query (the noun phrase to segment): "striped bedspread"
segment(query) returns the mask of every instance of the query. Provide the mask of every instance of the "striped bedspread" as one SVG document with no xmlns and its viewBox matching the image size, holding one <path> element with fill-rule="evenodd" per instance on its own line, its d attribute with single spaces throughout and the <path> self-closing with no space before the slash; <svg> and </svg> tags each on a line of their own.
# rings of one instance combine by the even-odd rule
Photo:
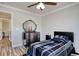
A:
<svg viewBox="0 0 79 59">
<path fill-rule="evenodd" d="M 27 52 L 27 55 L 30 56 L 64 56 L 68 55 L 71 50 L 72 50 L 73 46 L 72 47 L 72 42 L 68 40 L 69 41 L 62 41 L 58 42 L 53 40 L 47 40 L 45 41 L 33 43 Z"/>
</svg>

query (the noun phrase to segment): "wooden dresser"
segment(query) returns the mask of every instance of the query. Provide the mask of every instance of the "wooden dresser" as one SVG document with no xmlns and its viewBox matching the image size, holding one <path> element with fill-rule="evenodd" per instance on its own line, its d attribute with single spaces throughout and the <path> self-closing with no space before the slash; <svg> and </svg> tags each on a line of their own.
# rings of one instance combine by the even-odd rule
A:
<svg viewBox="0 0 79 59">
<path fill-rule="evenodd" d="M 40 41 L 40 32 L 23 32 L 23 45 L 27 47 L 28 46 L 29 46 L 33 43 Z"/>
</svg>

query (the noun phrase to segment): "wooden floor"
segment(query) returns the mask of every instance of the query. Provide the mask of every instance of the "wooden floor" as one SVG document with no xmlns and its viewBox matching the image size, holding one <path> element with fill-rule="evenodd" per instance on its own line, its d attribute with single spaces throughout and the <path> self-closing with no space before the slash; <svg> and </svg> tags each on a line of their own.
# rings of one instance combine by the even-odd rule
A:
<svg viewBox="0 0 79 59">
<path fill-rule="evenodd" d="M 5 47 L 11 47 L 12 45 L 11 40 L 10 42 L 9 38 L 4 38 L 0 40 L 0 46 Z"/>
<path fill-rule="evenodd" d="M 8 47 L 0 47 L 0 56 L 21 56 L 26 53 L 26 50 L 28 50 L 24 47 L 14 47 L 16 48 Z"/>
<path fill-rule="evenodd" d="M 21 56 L 26 53 L 27 49 L 25 47 L 21 46 L 12 48 L 11 41 L 7 38 L 3 38 L 5 39 L 0 40 L 0 56 Z"/>
</svg>

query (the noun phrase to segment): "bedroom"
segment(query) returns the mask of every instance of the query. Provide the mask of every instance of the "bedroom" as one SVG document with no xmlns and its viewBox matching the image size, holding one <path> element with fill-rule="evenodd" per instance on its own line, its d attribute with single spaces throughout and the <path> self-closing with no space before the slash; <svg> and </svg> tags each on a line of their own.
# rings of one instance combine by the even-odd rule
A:
<svg viewBox="0 0 79 59">
<path fill-rule="evenodd" d="M 35 2 L 31 3 L 33 2 L 24 2 L 26 3 L 20 2 L 0 2 L 0 12 L 3 12 L 11 14 L 11 34 L 12 48 L 14 47 L 23 46 L 23 41 L 22 34 L 24 31 L 23 27 L 23 23 L 28 20 L 31 20 L 35 22 L 37 26 L 37 27 L 36 31 L 39 32 L 40 32 L 40 41 L 45 41 L 45 35 L 51 35 L 51 38 L 55 37 L 54 36 L 54 31 L 67 32 L 74 32 L 74 41 L 73 46 L 74 44 L 75 50 L 78 54 L 79 52 L 79 48 L 78 44 L 79 46 L 78 39 L 79 41 L 78 37 L 79 33 L 78 34 L 79 30 L 78 32 L 79 28 L 78 27 L 79 23 L 78 25 L 79 20 L 77 19 L 79 19 L 78 14 L 79 16 L 79 10 L 78 12 L 79 8 L 79 3 L 77 2 L 58 2 L 56 6 L 49 6 L 45 5 L 46 8 L 45 9 L 41 11 L 42 10 L 38 10 L 37 11 L 36 6 L 29 8 L 27 8 L 27 6 L 34 3 Z"/>
</svg>

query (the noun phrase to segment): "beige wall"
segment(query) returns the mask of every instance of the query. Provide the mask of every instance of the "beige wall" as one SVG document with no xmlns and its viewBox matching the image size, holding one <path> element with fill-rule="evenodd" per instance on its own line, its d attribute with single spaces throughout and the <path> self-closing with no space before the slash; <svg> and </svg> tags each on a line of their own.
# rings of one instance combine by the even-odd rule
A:
<svg viewBox="0 0 79 59">
<path fill-rule="evenodd" d="M 11 32 L 10 27 L 10 20 L 3 20 L 2 23 L 2 32 L 5 32 L 5 36 L 9 36 L 10 30 Z"/>
</svg>

